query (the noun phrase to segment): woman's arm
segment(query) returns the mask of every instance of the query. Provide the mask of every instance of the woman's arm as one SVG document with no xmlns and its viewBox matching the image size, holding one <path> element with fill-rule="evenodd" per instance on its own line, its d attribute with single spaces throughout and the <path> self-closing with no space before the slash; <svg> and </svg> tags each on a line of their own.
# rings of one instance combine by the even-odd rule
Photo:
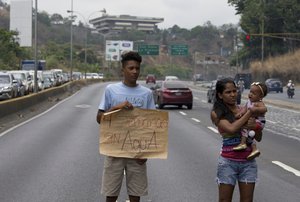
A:
<svg viewBox="0 0 300 202">
<path fill-rule="evenodd" d="M 211 113 L 211 118 L 214 124 L 225 132 L 230 133 L 234 133 L 241 129 L 244 124 L 247 123 L 248 119 L 251 117 L 252 113 L 250 110 L 246 110 L 248 111 L 240 118 L 236 120 L 232 123 L 231 124 L 228 120 L 224 119 L 219 120 L 217 117 L 216 113 L 213 110 Z"/>
</svg>

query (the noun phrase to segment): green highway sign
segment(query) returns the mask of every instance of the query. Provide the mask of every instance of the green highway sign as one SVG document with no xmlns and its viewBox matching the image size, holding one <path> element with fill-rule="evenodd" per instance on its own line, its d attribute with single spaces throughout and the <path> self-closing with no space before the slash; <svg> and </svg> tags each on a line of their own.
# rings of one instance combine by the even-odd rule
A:
<svg viewBox="0 0 300 202">
<path fill-rule="evenodd" d="M 145 44 L 142 44 L 138 45 L 138 53 L 141 55 L 159 55 L 159 45 L 151 45 Z"/>
<path fill-rule="evenodd" d="M 175 45 L 171 45 L 170 51 L 171 49 L 171 55 L 182 55 L 187 56 L 188 54 L 188 45 L 182 45 L 179 44 Z"/>
</svg>

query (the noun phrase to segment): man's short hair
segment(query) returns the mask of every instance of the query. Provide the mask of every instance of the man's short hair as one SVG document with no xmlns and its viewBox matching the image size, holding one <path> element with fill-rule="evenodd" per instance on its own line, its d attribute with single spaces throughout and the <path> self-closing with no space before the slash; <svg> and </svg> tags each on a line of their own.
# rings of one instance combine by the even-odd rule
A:
<svg viewBox="0 0 300 202">
<path fill-rule="evenodd" d="M 140 53 L 133 51 L 128 51 L 130 52 L 126 52 L 121 55 L 121 62 L 123 66 L 124 64 L 124 63 L 130 60 L 133 60 L 139 63 L 143 62 L 142 61 L 142 57 L 138 54 Z"/>
</svg>

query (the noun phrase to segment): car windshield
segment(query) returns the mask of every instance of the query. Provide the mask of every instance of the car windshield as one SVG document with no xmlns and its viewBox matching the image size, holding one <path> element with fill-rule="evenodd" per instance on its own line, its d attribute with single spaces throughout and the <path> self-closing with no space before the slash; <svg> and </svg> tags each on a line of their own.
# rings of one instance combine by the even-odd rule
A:
<svg viewBox="0 0 300 202">
<path fill-rule="evenodd" d="M 164 87 L 170 89 L 174 89 L 177 88 L 175 89 L 181 88 L 179 89 L 186 88 L 188 87 L 183 83 L 179 82 L 165 82 L 164 86 L 166 86 Z"/>
<path fill-rule="evenodd" d="M 16 79 L 25 80 L 25 75 L 21 73 L 13 73 L 13 75 Z"/>
<path fill-rule="evenodd" d="M 177 76 L 166 76 L 165 78 L 166 82 L 168 80 L 179 80 Z"/>
<path fill-rule="evenodd" d="M 5 84 L 10 83 L 10 79 L 8 75 L 0 75 L 0 83 L 1 83 Z"/>
</svg>

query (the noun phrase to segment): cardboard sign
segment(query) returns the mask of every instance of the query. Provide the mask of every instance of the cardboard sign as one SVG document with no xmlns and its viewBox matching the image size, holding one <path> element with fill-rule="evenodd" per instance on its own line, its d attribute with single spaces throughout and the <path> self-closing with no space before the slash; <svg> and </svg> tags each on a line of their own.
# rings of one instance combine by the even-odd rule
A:
<svg viewBox="0 0 300 202">
<path fill-rule="evenodd" d="M 124 109 L 106 113 L 102 117 L 100 127 L 100 153 L 108 156 L 132 158 L 153 158 L 166 159 L 168 151 L 168 112 L 156 110 L 134 108 L 133 110 L 128 110 Z"/>
</svg>

